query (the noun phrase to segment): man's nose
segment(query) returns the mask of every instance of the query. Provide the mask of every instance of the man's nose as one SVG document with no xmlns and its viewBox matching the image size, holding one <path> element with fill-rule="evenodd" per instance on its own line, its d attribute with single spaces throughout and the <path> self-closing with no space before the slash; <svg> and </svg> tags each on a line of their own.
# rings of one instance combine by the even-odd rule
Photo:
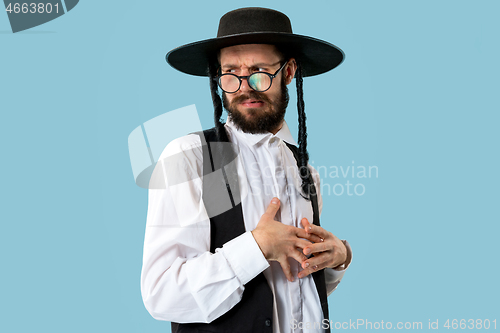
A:
<svg viewBox="0 0 500 333">
<path fill-rule="evenodd" d="M 240 89 L 238 89 L 242 92 L 247 92 L 251 90 L 252 90 L 248 84 L 248 79 L 246 78 L 242 78 L 241 81 Z"/>
</svg>

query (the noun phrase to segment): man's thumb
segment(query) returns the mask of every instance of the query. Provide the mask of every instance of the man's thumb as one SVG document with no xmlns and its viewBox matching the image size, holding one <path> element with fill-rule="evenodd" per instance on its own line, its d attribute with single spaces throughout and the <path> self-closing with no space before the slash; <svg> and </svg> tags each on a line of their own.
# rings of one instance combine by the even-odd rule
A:
<svg viewBox="0 0 500 333">
<path fill-rule="evenodd" d="M 274 218 L 280 206 L 280 201 L 277 197 L 273 198 L 267 208 L 266 213 L 267 214 L 272 218 Z"/>
</svg>

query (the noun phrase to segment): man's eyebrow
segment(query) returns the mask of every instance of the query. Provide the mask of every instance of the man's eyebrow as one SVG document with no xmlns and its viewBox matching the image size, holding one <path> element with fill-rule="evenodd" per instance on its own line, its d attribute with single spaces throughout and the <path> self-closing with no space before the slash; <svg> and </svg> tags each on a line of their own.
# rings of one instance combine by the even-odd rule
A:
<svg viewBox="0 0 500 333">
<path fill-rule="evenodd" d="M 268 64 L 270 63 L 258 63 L 254 64 L 254 67 L 269 67 L 274 66 L 280 64 L 280 61 L 274 63 Z"/>
<path fill-rule="evenodd" d="M 229 64 L 224 64 L 226 65 L 222 65 L 221 68 L 235 68 L 239 67 L 237 65 Z"/>
</svg>

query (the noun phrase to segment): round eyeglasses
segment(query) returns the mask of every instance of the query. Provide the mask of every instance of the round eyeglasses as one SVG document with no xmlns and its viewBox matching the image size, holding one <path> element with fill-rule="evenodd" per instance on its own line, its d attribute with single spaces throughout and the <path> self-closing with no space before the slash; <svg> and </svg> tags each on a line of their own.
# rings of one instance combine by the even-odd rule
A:
<svg viewBox="0 0 500 333">
<path fill-rule="evenodd" d="M 242 79 L 246 79 L 250 88 L 258 92 L 264 92 L 270 89 L 273 80 L 285 66 L 288 62 L 286 60 L 283 65 L 273 74 L 265 72 L 255 72 L 247 76 L 238 76 L 231 73 L 221 74 L 214 79 L 217 80 L 219 86 L 224 92 L 229 93 L 234 93 L 238 91 L 241 87 Z"/>
</svg>

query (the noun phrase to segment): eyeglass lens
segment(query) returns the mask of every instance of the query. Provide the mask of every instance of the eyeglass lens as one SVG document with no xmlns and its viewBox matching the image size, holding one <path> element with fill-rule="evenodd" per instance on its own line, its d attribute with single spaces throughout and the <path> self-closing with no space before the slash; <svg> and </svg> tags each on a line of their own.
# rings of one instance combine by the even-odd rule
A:
<svg viewBox="0 0 500 333">
<path fill-rule="evenodd" d="M 248 77 L 248 85 L 253 89 L 257 91 L 264 91 L 270 88 L 271 82 L 271 78 L 266 73 L 260 73 L 256 72 L 258 73 L 254 73 Z M 240 85 L 240 81 L 238 77 L 234 75 L 224 75 L 220 77 L 220 84 L 222 89 L 227 92 L 235 92 L 239 89 Z"/>
</svg>

